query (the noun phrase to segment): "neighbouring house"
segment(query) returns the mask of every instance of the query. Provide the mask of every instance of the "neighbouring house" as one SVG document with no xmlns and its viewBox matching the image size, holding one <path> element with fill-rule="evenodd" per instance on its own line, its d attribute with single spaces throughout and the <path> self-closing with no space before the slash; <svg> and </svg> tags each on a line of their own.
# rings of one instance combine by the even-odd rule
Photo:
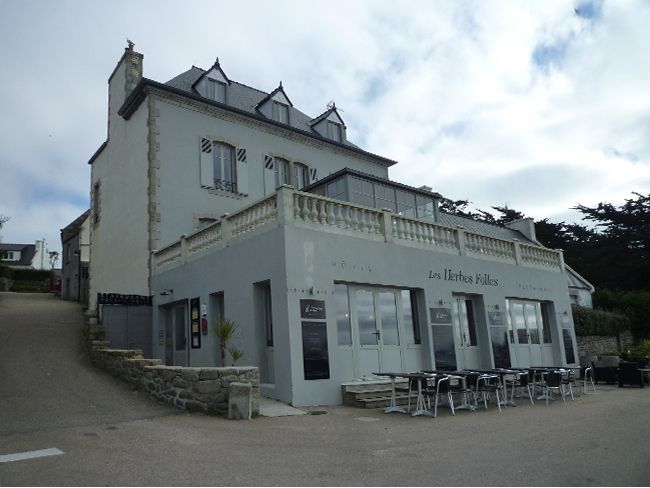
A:
<svg viewBox="0 0 650 488">
<path fill-rule="evenodd" d="M 592 296 L 595 290 L 594 286 L 569 266 L 565 264 L 568 281 L 569 294 L 572 305 L 577 305 L 593 309 Z"/>
<path fill-rule="evenodd" d="M 22 244 L 0 243 L 0 264 L 17 269 L 30 269 L 43 270 L 50 269 L 50 264 L 47 245 L 45 239 L 40 240 L 36 240 L 34 244 Z"/>
<path fill-rule="evenodd" d="M 90 249 L 90 210 L 87 210 L 67 226 L 61 230 L 62 256 L 61 281 L 61 298 L 67 300 L 73 300 L 82 303 L 88 303 L 88 269 Z"/>
<path fill-rule="evenodd" d="M 209 366 L 219 365 L 218 342 L 210 327 L 222 318 L 230 318 L 239 326 L 232 345 L 244 353 L 242 361 L 259 367 L 262 394 L 297 405 L 341 403 L 341 383 L 372 378 L 376 372 L 576 364 L 575 339 L 568 288 L 568 273 L 561 251 L 544 248 L 536 241 L 533 221 L 527 218 L 502 227 L 445 214 L 437 208 L 441 195 L 425 187 L 415 188 L 389 180 L 388 169 L 397 162 L 361 149 L 347 139 L 347 128 L 334 103 L 314 118 L 295 107 L 282 83 L 268 93 L 231 80 L 218 61 L 206 70 L 194 67 L 163 83 L 143 78 L 143 56 L 129 45 L 109 78 L 108 138 L 91 158 L 90 263 L 90 309 L 95 310 L 103 303 L 150 305 L 152 317 L 149 323 L 152 355 L 170 365 Z"/>
</svg>

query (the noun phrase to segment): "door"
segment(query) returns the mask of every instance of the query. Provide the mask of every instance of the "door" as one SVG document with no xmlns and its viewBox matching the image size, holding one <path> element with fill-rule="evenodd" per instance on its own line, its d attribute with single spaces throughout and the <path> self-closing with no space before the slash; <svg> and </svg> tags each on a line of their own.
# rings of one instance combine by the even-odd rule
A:
<svg viewBox="0 0 650 488">
<path fill-rule="evenodd" d="M 353 325 L 358 341 L 358 376 L 363 377 L 379 372 L 402 372 L 402 355 L 400 345 L 400 323 L 397 306 L 400 293 L 395 290 L 360 288 L 351 288 L 351 298 Z"/>
<path fill-rule="evenodd" d="M 476 369 L 480 368 L 480 353 L 478 341 L 475 309 L 473 300 L 465 296 L 455 296 L 452 303 L 453 307 L 453 313 L 454 333 L 456 348 L 456 356 L 458 369 Z"/>
<path fill-rule="evenodd" d="M 166 327 L 165 356 L 165 361 L 166 365 L 184 366 L 188 366 L 187 335 L 187 313 L 185 305 L 174 305 L 169 312 Z"/>
<path fill-rule="evenodd" d="M 508 300 L 508 317 L 511 330 L 510 338 L 514 351 L 514 356 L 516 360 L 515 366 L 526 368 L 532 366 L 538 366 L 542 365 L 542 353 L 541 340 L 543 333 L 543 324 L 540 303 L 536 302 Z"/>
</svg>

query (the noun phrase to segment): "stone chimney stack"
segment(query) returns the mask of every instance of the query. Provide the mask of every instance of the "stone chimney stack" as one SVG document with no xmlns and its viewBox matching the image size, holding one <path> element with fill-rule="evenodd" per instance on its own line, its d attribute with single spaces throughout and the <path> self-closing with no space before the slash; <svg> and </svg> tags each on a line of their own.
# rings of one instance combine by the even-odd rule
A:
<svg viewBox="0 0 650 488">
<path fill-rule="evenodd" d="M 110 139 L 110 133 L 118 114 L 119 109 L 143 77 L 143 54 L 134 51 L 134 43 L 127 39 L 127 46 L 124 50 L 123 54 L 109 78 L 108 82 L 109 86 L 109 99 L 108 134 Z"/>
<path fill-rule="evenodd" d="M 534 242 L 537 242 L 534 221 L 532 218 L 525 218 L 514 221 L 505 224 L 506 227 L 520 232 L 529 239 Z"/>
</svg>

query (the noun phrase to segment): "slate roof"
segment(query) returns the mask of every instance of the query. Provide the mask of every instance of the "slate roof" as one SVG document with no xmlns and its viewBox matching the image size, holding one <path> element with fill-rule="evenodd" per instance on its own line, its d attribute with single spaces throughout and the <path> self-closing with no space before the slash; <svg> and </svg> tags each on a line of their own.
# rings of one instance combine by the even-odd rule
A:
<svg viewBox="0 0 650 488">
<path fill-rule="evenodd" d="M 2 260 L 2 263 L 8 266 L 31 266 L 36 250 L 35 244 L 22 244 L 0 243 L 0 252 L 5 251 L 21 251 L 21 259 L 18 261 L 8 261 Z"/>
<path fill-rule="evenodd" d="M 227 90 L 227 105 L 231 106 L 238 109 L 256 116 L 262 115 L 257 108 L 260 103 L 271 96 L 273 92 L 269 93 L 250 87 L 232 80 Z M 199 95 L 192 87 L 197 81 L 206 71 L 200 68 L 194 66 L 189 70 L 180 74 L 165 83 L 165 85 L 187 92 L 194 95 Z M 319 133 L 312 128 L 313 118 L 302 112 L 291 105 L 289 106 L 290 116 L 290 126 L 301 131 L 309 133 L 315 137 L 323 138 Z M 346 140 L 341 143 L 352 148 L 358 149 L 358 146 Z M 330 110 L 324 113 L 329 114 Z M 278 91 L 279 87 L 273 91 Z"/>
<path fill-rule="evenodd" d="M 463 217 L 440 212 L 439 216 L 441 224 L 452 228 L 462 227 L 466 230 L 471 232 L 490 237 L 512 241 L 516 239 L 525 244 L 539 246 L 539 244 L 528 239 L 525 235 L 518 231 L 501 226 L 478 221 Z"/>
<path fill-rule="evenodd" d="M 589 282 L 569 266 L 565 265 L 568 284 L 569 288 L 573 288 L 587 290 L 593 293 L 594 287 Z"/>
<path fill-rule="evenodd" d="M 82 214 L 64 228 L 61 231 L 61 240 L 63 244 L 72 237 L 79 234 L 83 222 L 87 219 L 90 214 L 90 209 Z"/>
</svg>

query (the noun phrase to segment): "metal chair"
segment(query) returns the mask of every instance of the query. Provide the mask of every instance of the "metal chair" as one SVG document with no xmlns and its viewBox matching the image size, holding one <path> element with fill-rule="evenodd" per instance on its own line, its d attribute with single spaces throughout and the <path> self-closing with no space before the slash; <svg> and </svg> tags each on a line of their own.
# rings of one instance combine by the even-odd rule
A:
<svg viewBox="0 0 650 488">
<path fill-rule="evenodd" d="M 489 374 L 481 374 L 477 381 L 476 391 L 477 395 L 481 394 L 485 408 L 487 409 L 487 399 L 494 393 L 496 397 L 496 405 L 501 413 L 501 402 L 500 393 L 503 389 L 499 375 Z"/>
<path fill-rule="evenodd" d="M 452 388 L 450 386 L 450 379 L 453 377 L 449 375 L 444 375 L 444 376 L 432 378 L 435 383 L 435 388 L 428 388 L 423 392 L 427 397 L 429 404 L 429 411 L 431 408 L 431 397 L 434 397 L 434 418 L 437 417 L 437 411 L 440 400 L 445 397 L 452 413 L 455 416 L 454 404 L 452 392 Z M 457 376 L 452 378 L 458 378 Z"/>
<path fill-rule="evenodd" d="M 560 394 L 563 401 L 566 405 L 566 401 L 564 395 L 562 380 L 563 375 L 561 371 L 548 371 L 544 376 L 544 394 L 546 401 L 547 407 L 549 398 L 553 399 L 552 396 L 552 391 L 557 390 Z"/>
<path fill-rule="evenodd" d="M 523 397 L 525 388 L 527 396 L 532 404 L 534 405 L 533 392 L 531 388 L 530 373 L 527 371 L 520 371 L 512 374 L 510 380 L 506 380 L 507 386 L 511 387 L 511 397 L 510 402 L 514 404 L 515 390 L 518 392 L 518 397 Z"/>
</svg>

